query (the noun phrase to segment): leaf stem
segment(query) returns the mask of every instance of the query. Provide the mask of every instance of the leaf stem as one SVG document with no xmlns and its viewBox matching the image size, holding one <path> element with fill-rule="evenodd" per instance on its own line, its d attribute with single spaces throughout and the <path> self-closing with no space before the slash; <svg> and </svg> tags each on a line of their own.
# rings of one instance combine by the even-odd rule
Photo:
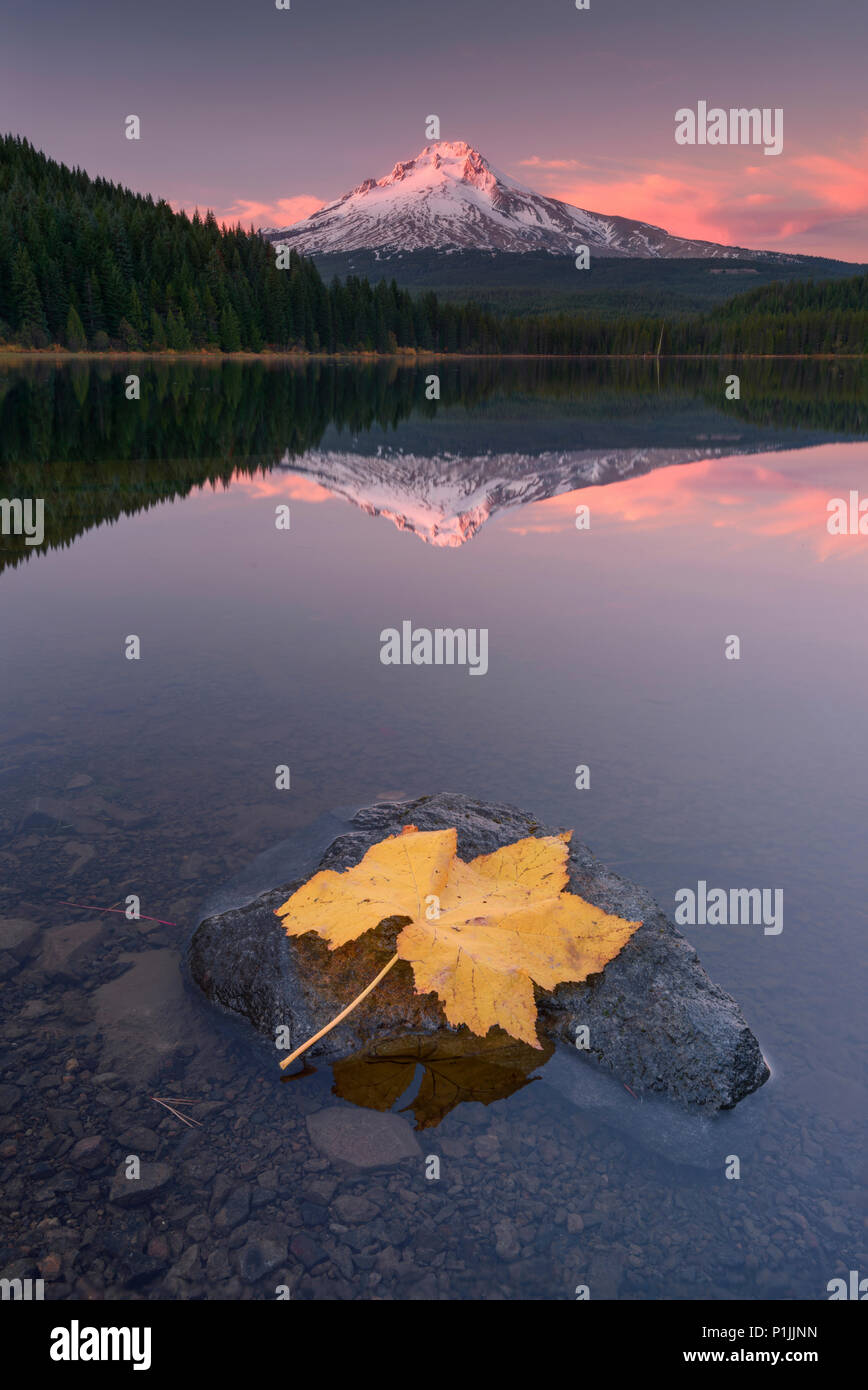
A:
<svg viewBox="0 0 868 1390">
<path fill-rule="evenodd" d="M 333 1019 L 293 1052 L 279 1063 L 281 1069 L 285 1069 L 298 1057 L 308 1050 L 313 1044 L 339 1024 L 342 1020 L 348 1016 L 377 985 L 400 958 L 397 952 L 379 973 L 356 998 Z"/>
</svg>

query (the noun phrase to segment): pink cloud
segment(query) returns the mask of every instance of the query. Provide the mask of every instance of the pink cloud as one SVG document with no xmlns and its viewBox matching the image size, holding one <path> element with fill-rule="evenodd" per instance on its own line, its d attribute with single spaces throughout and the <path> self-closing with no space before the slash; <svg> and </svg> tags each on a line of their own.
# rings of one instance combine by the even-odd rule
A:
<svg viewBox="0 0 868 1390">
<path fill-rule="evenodd" d="M 868 139 L 866 135 L 852 147 L 829 153 L 810 151 L 742 165 L 743 151 L 707 152 L 688 151 L 688 158 L 673 157 L 639 165 L 609 165 L 594 171 L 568 160 L 545 160 L 538 156 L 521 162 L 539 170 L 540 191 L 582 208 L 651 222 L 676 235 L 760 249 L 775 249 L 833 256 L 862 262 L 868 260 Z M 583 170 L 583 178 L 565 178 L 563 172 L 576 166 Z"/>
<path fill-rule="evenodd" d="M 241 198 L 223 208 L 218 207 L 213 210 L 218 222 L 233 225 L 239 221 L 244 226 L 285 228 L 307 217 L 324 206 L 324 201 L 315 195 L 300 194 L 280 199 L 270 203 Z M 173 203 L 174 211 L 184 211 L 191 214 L 193 207 Z"/>
<path fill-rule="evenodd" d="M 822 200 L 839 211 L 860 212 L 868 208 L 868 138 L 862 142 L 861 152 L 853 157 L 837 158 L 819 154 L 806 155 L 795 162 L 811 175 L 811 182 L 803 181 L 801 187 L 815 187 Z"/>
<path fill-rule="evenodd" d="M 312 503 L 324 502 L 333 499 L 333 494 L 314 480 L 304 475 L 284 472 L 275 472 L 262 475 L 233 474 L 230 484 L 233 488 L 257 499 L 264 498 L 290 499 Z"/>
<path fill-rule="evenodd" d="M 523 167 L 531 167 L 549 170 L 558 170 L 582 168 L 588 168 L 575 159 L 561 160 L 555 159 L 545 160 L 536 155 L 519 161 L 519 165 Z"/>
<path fill-rule="evenodd" d="M 251 222 L 258 227 L 275 227 L 284 228 L 304 219 L 324 206 L 324 200 L 313 195 L 299 194 L 286 198 L 279 199 L 272 203 L 266 203 L 240 199 L 224 212 L 217 212 L 218 221 L 234 222 L 239 220 L 245 225 Z"/>
<path fill-rule="evenodd" d="M 863 536 L 830 537 L 827 528 L 829 498 L 841 494 L 841 484 L 820 486 L 811 478 L 744 458 L 707 459 L 688 465 L 663 468 L 638 478 L 563 494 L 528 506 L 520 524 L 511 528 L 522 534 L 573 527 L 577 502 L 590 506 L 594 519 L 642 530 L 688 525 L 698 532 L 708 527 L 729 530 L 736 539 L 750 536 L 779 537 L 803 536 L 812 541 L 814 552 L 819 561 L 857 554 L 868 560 L 868 544 Z"/>
</svg>

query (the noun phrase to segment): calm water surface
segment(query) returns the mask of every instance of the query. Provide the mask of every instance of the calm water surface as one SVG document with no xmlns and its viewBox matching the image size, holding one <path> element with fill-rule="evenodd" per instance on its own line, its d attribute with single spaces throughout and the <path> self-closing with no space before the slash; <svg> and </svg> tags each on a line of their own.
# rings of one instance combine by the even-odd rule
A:
<svg viewBox="0 0 868 1390">
<path fill-rule="evenodd" d="M 124 369 L 5 369 L 0 377 L 1 495 L 46 497 L 46 544 L 31 554 L 18 537 L 2 537 L 1 913 L 39 929 L 0 958 L 4 1073 L 2 1265 L 22 1270 L 56 1252 L 53 1296 L 264 1298 L 285 1282 L 297 1297 L 572 1298 L 583 1283 L 594 1298 L 825 1298 L 828 1279 L 868 1265 L 866 1249 L 864 979 L 868 892 L 865 751 L 867 537 L 828 535 L 827 500 L 868 488 L 866 381 L 825 365 L 808 374 L 743 364 L 743 401 L 723 402 L 723 370 L 696 374 L 563 366 L 444 368 L 441 402 L 425 402 L 423 371 L 140 366 L 142 402 L 124 400 Z M 750 926 L 685 928 L 711 977 L 737 998 L 773 1069 L 773 1080 L 729 1115 L 701 1123 L 590 1077 L 581 1105 L 558 1080 L 579 1058 L 560 1054 L 531 1086 L 491 1105 L 461 1104 L 417 1139 L 442 1162 L 440 1181 L 426 1181 L 423 1156 L 364 1171 L 311 1143 L 308 1119 L 336 1100 L 329 1068 L 281 1085 L 270 1049 L 214 1014 L 179 983 L 181 951 L 207 894 L 323 812 L 441 790 L 515 803 L 576 834 L 672 912 L 677 889 L 697 884 L 782 888 L 785 928 L 776 938 Z M 379 632 L 407 619 L 422 627 L 487 627 L 489 672 L 381 665 Z M 160 1166 L 154 1196 L 131 1209 L 105 1206 L 113 1176 L 130 1151 Z M 201 1129 L 189 1130 L 149 1097 L 196 1098 Z M 122 906 L 128 892 L 162 925 L 62 905 Z M 274 790 L 276 765 L 291 767 L 291 791 Z M 141 638 L 141 660 L 124 659 L 127 635 Z M 590 790 L 574 788 L 577 764 L 590 765 Z M 730 634 L 741 637 L 741 660 L 724 659 Z M 741 1160 L 739 1181 L 723 1177 L 729 1154 Z M 290 529 L 275 528 L 278 505 L 290 506 Z M 590 506 L 590 529 L 575 527 L 579 505 Z"/>
</svg>

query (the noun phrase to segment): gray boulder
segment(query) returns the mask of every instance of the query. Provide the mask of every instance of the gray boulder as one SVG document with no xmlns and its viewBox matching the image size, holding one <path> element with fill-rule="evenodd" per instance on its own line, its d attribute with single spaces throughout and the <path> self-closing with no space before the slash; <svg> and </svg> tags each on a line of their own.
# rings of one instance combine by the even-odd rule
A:
<svg viewBox="0 0 868 1390">
<path fill-rule="evenodd" d="M 563 983 L 550 992 L 537 989 L 541 1038 L 570 1045 L 577 1065 L 576 1028 L 587 1024 L 590 1036 L 588 1055 L 638 1093 L 660 1093 L 705 1113 L 730 1108 L 765 1082 L 770 1075 L 758 1043 L 735 1001 L 708 978 L 696 953 L 646 891 L 611 871 L 574 837 L 569 850 L 570 889 L 602 909 L 643 924 L 603 972 L 580 984 Z M 288 939 L 273 911 L 316 869 L 344 870 L 358 863 L 371 845 L 411 822 L 423 831 L 457 826 L 459 856 L 466 861 L 528 835 L 543 836 L 558 833 L 515 807 L 481 802 L 459 794 L 444 793 L 403 803 L 385 802 L 361 809 L 346 822 L 325 818 L 332 838 L 323 854 L 308 834 L 281 859 L 294 876 L 252 900 L 233 905 L 224 893 L 220 909 L 201 919 L 188 950 L 191 977 L 210 1000 L 273 1039 L 279 1025 L 288 1028 L 293 1049 L 332 1019 L 389 960 L 404 918 L 389 919 L 354 943 L 333 952 L 314 934 Z M 389 1038 L 451 1030 L 435 995 L 416 995 L 410 965 L 400 961 L 365 1001 L 311 1050 L 311 1056 L 344 1057 Z M 281 855 L 269 851 L 269 871 L 276 874 Z M 239 897 L 249 897 L 253 880 L 248 876 Z"/>
</svg>

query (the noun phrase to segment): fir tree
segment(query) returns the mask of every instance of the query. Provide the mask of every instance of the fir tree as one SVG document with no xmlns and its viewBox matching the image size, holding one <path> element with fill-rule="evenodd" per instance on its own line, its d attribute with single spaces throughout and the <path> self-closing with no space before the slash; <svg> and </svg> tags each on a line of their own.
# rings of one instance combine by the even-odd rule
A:
<svg viewBox="0 0 868 1390">
<path fill-rule="evenodd" d="M 240 328 L 238 318 L 231 306 L 227 305 L 221 316 L 220 325 L 220 346 L 224 352 L 234 352 L 241 350 Z"/>
<path fill-rule="evenodd" d="M 84 327 L 74 305 L 71 303 L 67 317 L 65 338 L 67 347 L 72 351 L 79 351 L 85 349 L 87 342 Z"/>
</svg>

